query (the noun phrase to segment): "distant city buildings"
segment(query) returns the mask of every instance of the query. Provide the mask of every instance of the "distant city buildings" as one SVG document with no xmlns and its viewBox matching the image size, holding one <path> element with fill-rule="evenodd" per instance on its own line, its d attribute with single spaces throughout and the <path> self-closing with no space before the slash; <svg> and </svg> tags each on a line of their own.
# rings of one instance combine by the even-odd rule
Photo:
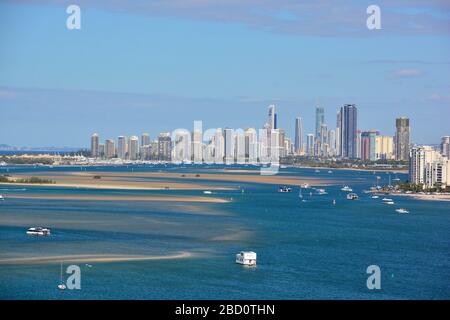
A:
<svg viewBox="0 0 450 320">
<path fill-rule="evenodd" d="M 441 153 L 444 157 L 445 156 L 450 159 L 450 136 L 445 136 L 441 138 L 441 143 L 440 145 Z"/>
<path fill-rule="evenodd" d="M 95 158 L 97 158 L 99 155 L 99 137 L 97 133 L 94 133 L 91 137 L 91 156 Z"/>
<path fill-rule="evenodd" d="M 295 120 L 295 133 L 294 146 L 294 150 L 297 155 L 301 155 L 303 152 L 303 122 L 301 117 L 297 117 Z"/>
<path fill-rule="evenodd" d="M 358 157 L 357 154 L 357 107 L 353 104 L 345 104 L 341 109 L 338 116 L 340 118 L 338 122 L 340 123 L 340 147 L 341 149 L 339 153 L 343 158 L 354 159 Z"/>
<path fill-rule="evenodd" d="M 407 161 L 409 157 L 410 139 L 410 129 L 409 118 L 404 117 L 396 118 L 396 122 L 395 145 L 395 159 L 398 160 Z"/>
<path fill-rule="evenodd" d="M 448 158 L 430 146 L 419 146 L 411 149 L 409 160 L 409 172 L 410 182 L 417 185 L 422 185 L 423 189 L 432 188 L 443 188 L 450 185 L 450 162 Z"/>
</svg>

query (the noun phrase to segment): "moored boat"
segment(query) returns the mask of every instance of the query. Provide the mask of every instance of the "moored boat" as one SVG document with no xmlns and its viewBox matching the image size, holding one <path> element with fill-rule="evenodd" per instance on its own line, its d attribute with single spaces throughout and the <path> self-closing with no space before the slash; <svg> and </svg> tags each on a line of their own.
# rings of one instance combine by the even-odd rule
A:
<svg viewBox="0 0 450 320">
<path fill-rule="evenodd" d="M 46 236 L 50 235 L 51 232 L 49 228 L 43 227 L 32 227 L 27 230 L 26 234 L 31 235 Z"/>
</svg>

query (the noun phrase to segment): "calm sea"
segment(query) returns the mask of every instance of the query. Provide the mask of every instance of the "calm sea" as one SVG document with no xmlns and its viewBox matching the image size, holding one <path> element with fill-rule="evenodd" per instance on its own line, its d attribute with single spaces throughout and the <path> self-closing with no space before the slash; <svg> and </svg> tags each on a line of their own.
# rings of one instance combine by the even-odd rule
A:
<svg viewBox="0 0 450 320">
<path fill-rule="evenodd" d="M 392 196 L 396 204 L 390 207 L 362 192 L 374 184 L 378 175 L 380 184 L 387 184 L 390 177 L 405 180 L 407 175 L 339 170 L 323 170 L 285 168 L 280 174 L 336 180 L 336 184 L 324 187 L 329 194 L 319 196 L 312 190 L 303 190 L 303 202 L 299 197 L 299 186 L 293 186 L 293 193 L 277 193 L 278 185 L 243 183 L 225 183 L 241 189 L 214 192 L 209 196 L 233 200 L 228 203 L 206 203 L 52 200 L 7 198 L 12 194 L 129 195 L 192 195 L 205 196 L 202 191 L 120 191 L 67 188 L 61 190 L 43 186 L 26 187 L 2 186 L 0 192 L 7 200 L 0 202 L 0 258 L 80 254 L 118 254 L 163 255 L 186 251 L 195 253 L 194 257 L 175 260 L 78 264 L 81 269 L 81 290 L 58 291 L 60 264 L 0 265 L 0 299 L 450 299 L 450 202 L 424 201 Z M 26 167 L 0 167 L 0 174 L 19 172 L 37 173 L 41 171 L 91 171 L 138 172 L 143 171 L 202 172 L 203 166 L 139 166 L 70 168 Z M 252 250 L 258 253 L 258 265 L 252 269 L 235 264 L 235 254 L 242 250 Z M 368 290 L 366 268 L 377 264 L 381 270 L 381 290 Z M 52 237 L 27 237 L 26 228 L 34 225 L 44 225 L 52 228 Z M 361 198 L 357 201 L 348 201 L 340 189 L 344 183 L 350 185 Z M 406 207 L 411 214 L 397 214 L 395 208 Z M 209 180 L 208 185 L 221 184 Z M 235 166 L 238 170 L 252 168 Z"/>
</svg>

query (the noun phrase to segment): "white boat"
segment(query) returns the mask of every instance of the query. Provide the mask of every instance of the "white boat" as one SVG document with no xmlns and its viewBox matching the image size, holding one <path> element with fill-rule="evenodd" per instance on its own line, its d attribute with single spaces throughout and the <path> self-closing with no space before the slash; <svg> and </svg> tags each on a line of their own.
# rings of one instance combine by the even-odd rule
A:
<svg viewBox="0 0 450 320">
<path fill-rule="evenodd" d="M 240 264 L 245 265 L 253 266 L 256 265 L 257 254 L 255 252 L 251 251 L 242 251 L 238 254 L 236 254 L 236 263 Z"/>
<path fill-rule="evenodd" d="M 380 197 L 376 195 L 374 195 L 370 198 L 374 199 L 378 199 Z"/>
<path fill-rule="evenodd" d="M 392 199 L 388 198 L 383 198 L 382 201 L 389 201 L 387 202 L 394 201 Z"/>
<path fill-rule="evenodd" d="M 390 205 L 393 205 L 395 203 L 392 201 L 387 201 L 383 203 Z"/>
<path fill-rule="evenodd" d="M 356 200 L 358 199 L 358 195 L 355 193 L 348 193 L 350 194 L 346 194 L 348 195 L 346 196 L 348 200 Z"/>
<path fill-rule="evenodd" d="M 318 173 L 321 171 L 318 169 L 316 169 L 315 172 Z"/>
<path fill-rule="evenodd" d="M 318 188 L 317 190 L 316 188 L 316 193 L 320 195 L 325 195 L 328 193 L 324 190 L 326 189 L 322 189 Z"/>
<path fill-rule="evenodd" d="M 0 201 L 2 201 L 6 199 L 2 196 L 4 195 L 0 195 Z"/>
<path fill-rule="evenodd" d="M 399 213 L 403 213 L 401 214 L 405 213 L 409 213 L 409 211 L 408 210 L 403 208 L 399 208 L 399 209 L 394 210 Z"/>
<path fill-rule="evenodd" d="M 32 227 L 27 230 L 26 234 L 30 235 L 47 236 L 51 233 L 49 228 L 41 227 Z"/>
<path fill-rule="evenodd" d="M 330 174 L 334 172 L 330 170 L 327 172 L 330 173 Z"/>
<path fill-rule="evenodd" d="M 301 185 L 302 186 L 300 187 L 305 189 L 310 187 L 309 184 L 305 183 Z"/>
<path fill-rule="evenodd" d="M 284 193 L 285 192 L 292 192 L 292 188 L 285 186 L 280 187 L 278 188 L 278 192 Z"/>
<path fill-rule="evenodd" d="M 341 190 L 342 191 L 348 192 L 352 192 L 353 191 L 351 187 L 350 189 L 350 187 L 346 185 L 342 187 Z"/>
<path fill-rule="evenodd" d="M 203 191 L 204 194 L 212 194 L 212 191 Z"/>
</svg>

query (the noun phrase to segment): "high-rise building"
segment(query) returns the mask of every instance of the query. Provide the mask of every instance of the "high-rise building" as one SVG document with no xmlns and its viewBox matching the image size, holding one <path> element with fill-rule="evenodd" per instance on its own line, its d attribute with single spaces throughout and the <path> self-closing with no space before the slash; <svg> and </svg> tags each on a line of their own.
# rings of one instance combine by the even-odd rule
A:
<svg viewBox="0 0 450 320">
<path fill-rule="evenodd" d="M 315 126 L 315 131 L 316 137 L 315 135 L 316 140 L 320 140 L 320 132 L 322 125 L 325 121 L 325 115 L 324 108 L 322 107 L 316 107 L 315 114 L 316 119 Z"/>
<path fill-rule="evenodd" d="M 91 156 L 95 158 L 99 157 L 99 137 L 97 133 L 94 133 L 91 137 Z"/>
<path fill-rule="evenodd" d="M 103 158 L 104 158 L 105 154 L 105 144 L 99 144 L 99 148 L 98 157 Z"/>
<path fill-rule="evenodd" d="M 128 147 L 129 159 L 132 160 L 137 160 L 139 157 L 139 144 L 138 137 L 136 136 L 131 136 L 129 142 L 129 149 Z"/>
<path fill-rule="evenodd" d="M 223 132 L 224 140 L 224 150 L 225 162 L 228 163 L 232 163 L 234 162 L 235 148 L 235 137 L 234 130 L 229 128 L 225 128 Z"/>
<path fill-rule="evenodd" d="M 286 140 L 285 130 L 281 128 L 277 128 L 279 129 L 274 129 L 278 131 L 278 135 L 279 139 L 278 141 L 279 155 L 280 157 L 284 157 L 287 155 L 287 151 L 285 148 L 285 138 Z"/>
<path fill-rule="evenodd" d="M 303 153 L 303 126 L 302 119 L 301 117 L 297 117 L 295 120 L 295 127 L 294 150 L 297 155 L 299 155 Z"/>
<path fill-rule="evenodd" d="M 347 104 L 341 107 L 340 116 L 341 116 L 340 123 L 341 124 L 340 131 L 341 138 L 340 143 L 341 151 L 340 153 L 343 158 L 347 158 L 352 159 L 357 158 L 357 107 L 353 104 Z"/>
<path fill-rule="evenodd" d="M 314 156 L 314 152 L 315 138 L 314 134 L 307 134 L 307 142 L 306 147 L 307 151 L 307 155 L 311 157 Z"/>
<path fill-rule="evenodd" d="M 341 115 L 340 111 L 341 110 L 337 111 L 336 121 L 335 142 L 335 154 L 336 156 L 340 156 L 341 154 L 341 144 L 340 146 L 341 140 Z"/>
<path fill-rule="evenodd" d="M 450 159 L 450 136 L 445 136 L 441 138 L 441 144 L 440 146 L 441 150 L 440 150 L 442 155 L 445 156 Z"/>
<path fill-rule="evenodd" d="M 404 117 L 396 118 L 396 123 L 395 146 L 395 156 L 397 160 L 407 161 L 409 157 L 410 135 L 410 127 L 409 118 Z"/>
<path fill-rule="evenodd" d="M 409 161 L 409 170 L 410 182 L 416 184 L 421 185 L 425 188 L 440 187 L 444 187 L 450 184 L 450 162 L 448 158 L 442 155 L 430 146 L 419 146 L 411 149 Z"/>
<path fill-rule="evenodd" d="M 244 133 L 245 135 L 245 156 L 247 160 L 248 163 L 253 164 L 257 162 L 258 156 L 257 134 L 256 129 L 254 128 L 247 128 Z"/>
<path fill-rule="evenodd" d="M 202 122 L 200 121 L 195 121 L 194 124 L 194 130 L 192 133 L 192 150 L 193 162 L 196 164 L 201 164 L 203 161 L 203 135 Z"/>
<path fill-rule="evenodd" d="M 269 129 L 277 129 L 277 116 L 275 108 L 275 105 L 270 105 L 268 109 L 268 117 L 267 124 Z"/>
<path fill-rule="evenodd" d="M 171 161 L 172 143 L 171 137 L 169 132 L 163 132 L 158 135 L 158 159 L 161 161 Z"/>
<path fill-rule="evenodd" d="M 235 131 L 235 154 L 234 156 L 236 160 L 236 163 L 240 164 L 244 164 L 246 161 L 245 150 L 246 152 L 245 135 L 243 129 L 239 129 Z"/>
<path fill-rule="evenodd" d="M 379 132 L 375 130 L 371 130 L 369 131 L 365 131 L 361 132 L 361 156 L 360 158 L 365 161 L 376 161 L 376 137 L 379 133 Z"/>
<path fill-rule="evenodd" d="M 143 133 L 141 136 L 140 146 L 145 146 L 150 145 L 150 137 L 148 133 Z"/>
<path fill-rule="evenodd" d="M 329 156 L 336 156 L 336 135 L 335 130 L 329 130 L 328 133 L 328 142 L 330 150 L 329 152 Z"/>
<path fill-rule="evenodd" d="M 106 139 L 108 140 L 105 140 L 105 150 L 104 154 L 105 158 L 110 159 L 115 157 L 116 153 L 115 147 L 115 143 L 114 140 L 110 139 Z"/>
<path fill-rule="evenodd" d="M 389 160 L 394 158 L 393 147 L 393 137 L 391 136 L 382 136 L 380 135 L 375 138 L 375 147 L 376 159 L 379 160 L 379 159 L 384 160 Z"/>
<path fill-rule="evenodd" d="M 219 164 L 223 163 L 224 159 L 225 142 L 224 140 L 223 131 L 221 128 L 217 128 L 215 134 L 213 138 L 214 150 L 214 163 Z"/>
<path fill-rule="evenodd" d="M 128 149 L 127 137 L 123 136 L 119 136 L 118 138 L 117 149 L 117 154 L 118 158 L 123 159 L 127 159 Z"/>
</svg>

